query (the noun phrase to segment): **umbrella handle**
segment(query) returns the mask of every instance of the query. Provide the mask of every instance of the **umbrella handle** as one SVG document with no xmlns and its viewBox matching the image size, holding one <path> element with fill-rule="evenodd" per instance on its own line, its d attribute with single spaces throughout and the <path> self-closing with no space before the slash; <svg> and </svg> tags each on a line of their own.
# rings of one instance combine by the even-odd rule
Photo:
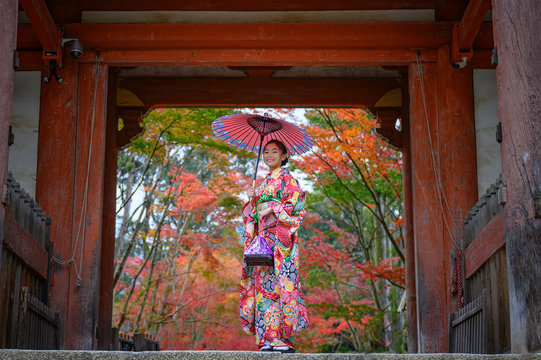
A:
<svg viewBox="0 0 541 360">
<path fill-rule="evenodd" d="M 262 145 L 264 138 L 265 135 L 260 135 L 260 144 L 259 148 L 257 161 L 256 164 L 254 177 L 253 182 L 253 186 L 255 186 L 255 182 L 257 175 L 258 167 L 262 150 Z"/>
</svg>

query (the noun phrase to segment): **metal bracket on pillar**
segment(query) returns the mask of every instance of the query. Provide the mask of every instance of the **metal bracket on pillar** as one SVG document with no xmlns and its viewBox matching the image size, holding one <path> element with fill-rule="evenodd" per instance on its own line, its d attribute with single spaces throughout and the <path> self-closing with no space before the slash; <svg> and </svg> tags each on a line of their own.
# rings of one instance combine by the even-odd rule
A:
<svg viewBox="0 0 541 360">
<path fill-rule="evenodd" d="M 49 64 L 49 75 L 45 76 L 43 80 L 46 83 L 50 82 L 50 80 L 54 77 L 59 84 L 63 83 L 63 79 L 57 74 L 57 69 L 62 66 L 63 62 L 62 39 L 62 31 L 58 30 L 56 50 L 55 52 L 49 52 L 44 49 L 42 54 L 42 58 L 45 62 Z"/>
<path fill-rule="evenodd" d="M 18 69 L 20 64 L 18 55 L 18 51 L 15 49 L 14 48 L 13 55 L 13 67 L 16 71 Z"/>
</svg>

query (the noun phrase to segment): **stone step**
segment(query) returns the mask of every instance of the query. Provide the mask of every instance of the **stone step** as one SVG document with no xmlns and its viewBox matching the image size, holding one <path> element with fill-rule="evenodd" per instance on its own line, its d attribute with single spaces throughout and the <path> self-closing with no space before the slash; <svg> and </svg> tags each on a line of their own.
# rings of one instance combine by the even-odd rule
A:
<svg viewBox="0 0 541 360">
<path fill-rule="evenodd" d="M 310 360 L 541 360 L 541 354 L 506 354 L 488 355 L 466 354 L 367 354 L 363 353 L 349 354 L 317 354 L 305 353 L 287 354 L 240 351 L 171 351 L 149 352 L 119 352 L 97 351 L 45 351 L 0 349 L 0 360 L 268 360 L 288 359 L 295 360 L 299 359 Z"/>
</svg>

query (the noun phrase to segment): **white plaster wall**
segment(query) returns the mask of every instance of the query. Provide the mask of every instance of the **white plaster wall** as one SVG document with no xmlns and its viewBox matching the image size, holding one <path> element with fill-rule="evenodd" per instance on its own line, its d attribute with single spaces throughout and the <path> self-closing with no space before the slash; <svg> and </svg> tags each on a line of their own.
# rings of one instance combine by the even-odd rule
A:
<svg viewBox="0 0 541 360">
<path fill-rule="evenodd" d="M 37 159 L 40 100 L 41 80 L 41 71 L 16 71 L 15 75 L 11 124 L 14 135 L 14 144 L 9 147 L 9 157 L 8 170 L 13 173 L 14 177 L 31 196 L 35 198 Z"/>
<path fill-rule="evenodd" d="M 474 102 L 476 142 L 477 164 L 478 193 L 479 197 L 483 195 L 490 184 L 494 183 L 501 173 L 501 154 L 500 145 L 496 140 L 496 130 L 498 122 L 497 95 L 496 71 L 492 69 L 473 69 Z"/>
</svg>

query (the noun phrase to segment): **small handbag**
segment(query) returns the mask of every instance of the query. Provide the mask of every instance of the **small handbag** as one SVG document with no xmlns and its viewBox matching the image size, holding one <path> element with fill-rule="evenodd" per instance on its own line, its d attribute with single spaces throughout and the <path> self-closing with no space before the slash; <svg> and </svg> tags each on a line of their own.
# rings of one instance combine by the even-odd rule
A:
<svg viewBox="0 0 541 360">
<path fill-rule="evenodd" d="M 270 219 L 263 218 L 259 220 L 259 224 L 258 229 L 259 234 L 255 236 L 252 240 L 250 244 L 244 253 L 244 260 L 248 266 L 274 266 L 274 256 L 273 252 L 271 248 L 268 244 L 262 233 L 262 230 Z"/>
<path fill-rule="evenodd" d="M 244 253 L 244 260 L 248 266 L 274 266 L 274 255 L 272 250 L 263 236 L 257 234 L 252 240 L 249 246 Z"/>
</svg>

